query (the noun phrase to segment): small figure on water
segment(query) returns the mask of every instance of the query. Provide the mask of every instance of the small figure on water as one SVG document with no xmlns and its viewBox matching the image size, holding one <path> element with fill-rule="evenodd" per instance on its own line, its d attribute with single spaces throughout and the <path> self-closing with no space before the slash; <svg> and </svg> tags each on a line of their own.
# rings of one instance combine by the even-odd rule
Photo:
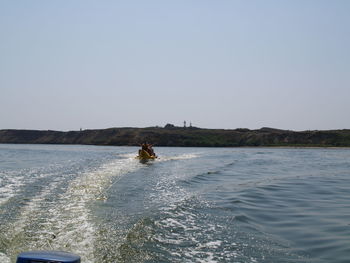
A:
<svg viewBox="0 0 350 263">
<path fill-rule="evenodd" d="M 153 149 L 153 145 L 148 143 L 143 143 L 139 146 L 141 146 L 141 150 L 140 148 L 138 158 L 143 159 L 153 159 L 157 158 L 156 154 L 155 154 Z"/>
</svg>

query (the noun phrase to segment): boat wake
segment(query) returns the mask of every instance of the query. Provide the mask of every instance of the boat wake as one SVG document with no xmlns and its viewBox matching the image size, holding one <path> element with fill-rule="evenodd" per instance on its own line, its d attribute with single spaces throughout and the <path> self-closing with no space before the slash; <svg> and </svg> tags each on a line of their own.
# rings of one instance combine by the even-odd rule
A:
<svg viewBox="0 0 350 263">
<path fill-rule="evenodd" d="M 194 154 L 194 153 L 192 154 L 185 154 L 173 156 L 161 156 L 156 160 L 163 161 L 168 161 L 179 160 L 183 160 L 197 158 L 200 156 L 198 154 Z"/>
<path fill-rule="evenodd" d="M 95 262 L 94 256 L 95 238 L 96 227 L 93 222 L 91 212 L 89 205 L 95 201 L 102 201 L 107 198 L 106 193 L 109 187 L 117 181 L 122 176 L 139 168 L 141 165 L 129 156 L 125 158 L 116 159 L 104 164 L 100 167 L 79 173 L 74 177 L 68 174 L 50 182 L 29 199 L 24 198 L 25 203 L 21 208 L 17 215 L 15 220 L 11 220 L 7 225 L 1 227 L 0 239 L 4 244 L 5 254 L 0 254 L 0 261 L 5 263 L 8 258 L 14 260 L 16 255 L 20 252 L 30 250 L 61 250 L 73 252 L 82 256 L 82 262 L 90 263 Z M 70 180 L 67 187 L 62 191 L 62 186 L 65 180 Z"/>
</svg>

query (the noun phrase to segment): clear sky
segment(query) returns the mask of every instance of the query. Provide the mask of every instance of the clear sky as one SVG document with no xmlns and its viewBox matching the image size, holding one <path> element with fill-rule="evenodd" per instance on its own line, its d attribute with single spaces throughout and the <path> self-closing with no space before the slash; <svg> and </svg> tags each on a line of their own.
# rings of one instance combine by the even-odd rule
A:
<svg viewBox="0 0 350 263">
<path fill-rule="evenodd" d="M 157 0 L 138 1 L 96 0 L 49 1 L 25 0 L 0 0 L 0 129 L 37 129 L 70 130 L 116 127 L 131 127 L 164 126 L 167 122 L 181 126 L 185 120 L 196 126 L 206 128 L 251 128 L 270 127 L 295 130 L 336 129 L 350 128 L 350 0 L 340 0 Z"/>
</svg>

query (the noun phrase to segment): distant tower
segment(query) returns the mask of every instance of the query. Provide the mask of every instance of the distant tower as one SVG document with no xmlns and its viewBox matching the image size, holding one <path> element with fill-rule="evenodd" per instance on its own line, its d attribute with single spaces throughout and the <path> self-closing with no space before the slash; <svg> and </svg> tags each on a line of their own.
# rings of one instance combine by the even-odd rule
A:
<svg viewBox="0 0 350 263">
<path fill-rule="evenodd" d="M 186 121 L 184 121 L 184 128 L 186 128 Z"/>
<path fill-rule="evenodd" d="M 190 126 L 188 127 L 192 127 L 192 122 L 190 122 Z"/>
</svg>

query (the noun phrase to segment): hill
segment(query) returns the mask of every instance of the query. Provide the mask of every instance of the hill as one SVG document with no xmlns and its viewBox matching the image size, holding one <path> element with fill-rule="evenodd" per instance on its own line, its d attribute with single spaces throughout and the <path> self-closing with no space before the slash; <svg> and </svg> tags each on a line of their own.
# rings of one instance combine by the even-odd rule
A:
<svg viewBox="0 0 350 263">
<path fill-rule="evenodd" d="M 143 142 L 149 142 L 159 146 L 211 147 L 259 146 L 296 146 L 319 147 L 350 147 L 350 130 L 307 131 L 299 131 L 301 132 L 268 128 L 262 128 L 257 130 L 241 129 L 226 130 L 224 129 L 206 129 L 191 127 L 176 127 L 172 125 L 168 125 L 163 128 L 158 127 L 140 128 L 113 128 L 97 130 L 69 131 L 68 132 L 45 130 L 0 130 L 0 143 L 52 144 L 73 144 L 96 145 L 136 146 Z"/>
</svg>

